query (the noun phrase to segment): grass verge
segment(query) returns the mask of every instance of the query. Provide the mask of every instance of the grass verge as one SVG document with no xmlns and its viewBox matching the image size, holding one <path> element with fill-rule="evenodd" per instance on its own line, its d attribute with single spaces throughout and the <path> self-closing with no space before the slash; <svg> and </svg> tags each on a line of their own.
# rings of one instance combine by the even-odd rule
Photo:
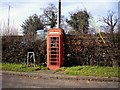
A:
<svg viewBox="0 0 120 90">
<path fill-rule="evenodd" d="M 59 69 L 65 73 L 63 74 L 73 75 L 88 76 L 93 76 L 108 77 L 120 77 L 120 67 L 116 68 L 118 67 L 114 68 L 112 67 L 98 66 L 76 66 L 72 67 L 62 67 Z"/>
<path fill-rule="evenodd" d="M 113 67 L 98 66 L 75 66 L 71 67 L 61 67 L 58 71 L 58 72 L 61 71 L 65 74 L 72 75 L 87 76 L 93 76 L 108 77 L 120 77 L 120 67 L 115 67 L 117 68 Z M 3 63 L 2 66 L 2 70 L 10 71 L 23 72 L 31 72 L 39 70 L 48 70 L 46 66 L 45 68 L 43 65 L 41 65 L 34 67 L 28 67 L 24 64 L 19 64 L 7 63 Z"/>
<path fill-rule="evenodd" d="M 2 63 L 2 70 L 9 71 L 23 72 L 31 72 L 39 70 L 43 70 L 47 69 L 47 68 L 41 65 L 34 67 L 28 67 L 24 64 L 20 64 L 8 63 Z"/>
</svg>

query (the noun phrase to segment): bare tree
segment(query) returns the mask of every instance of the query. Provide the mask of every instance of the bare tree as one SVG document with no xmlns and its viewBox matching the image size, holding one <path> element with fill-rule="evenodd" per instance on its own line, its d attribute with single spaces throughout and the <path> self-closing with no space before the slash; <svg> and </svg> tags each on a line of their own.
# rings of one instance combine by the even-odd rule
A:
<svg viewBox="0 0 120 90">
<path fill-rule="evenodd" d="M 119 66 L 118 65 L 118 58 L 117 60 L 116 56 L 117 58 L 116 53 L 120 53 L 118 51 L 118 40 L 116 36 L 116 34 L 114 34 L 115 28 L 117 25 L 119 21 L 119 17 L 118 19 L 117 16 L 116 17 L 115 12 L 111 11 L 108 11 L 108 15 L 107 16 L 102 18 L 103 19 L 99 20 L 107 24 L 110 31 L 111 36 L 110 34 L 109 38 L 110 37 L 109 39 L 111 43 L 111 47 L 112 46 L 110 51 L 109 54 L 112 55 L 113 55 L 114 59 L 112 57 L 111 61 L 112 60 L 113 67 Z"/>
<path fill-rule="evenodd" d="M 51 3 L 45 8 L 41 8 L 43 11 L 43 15 L 41 15 L 41 19 L 45 26 L 50 26 L 50 28 L 52 28 L 56 26 L 57 22 L 57 9 L 55 5 Z"/>
<path fill-rule="evenodd" d="M 18 29 L 13 26 L 13 25 L 9 27 L 9 34 L 8 31 L 8 26 L 5 24 L 0 23 L 0 36 L 11 35 L 18 35 Z"/>
<path fill-rule="evenodd" d="M 99 20 L 102 21 L 102 22 L 107 24 L 108 25 L 110 29 L 110 33 L 113 34 L 115 26 L 117 25 L 119 18 L 118 19 L 116 15 L 115 17 L 115 12 L 114 12 L 110 10 L 109 12 L 108 10 L 108 15 L 105 17 L 101 17 L 103 18 Z"/>
</svg>

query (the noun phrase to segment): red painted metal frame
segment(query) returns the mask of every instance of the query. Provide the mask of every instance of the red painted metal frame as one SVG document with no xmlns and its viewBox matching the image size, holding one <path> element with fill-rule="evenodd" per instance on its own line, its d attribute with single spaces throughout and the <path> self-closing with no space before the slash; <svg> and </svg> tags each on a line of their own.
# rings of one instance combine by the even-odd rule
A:
<svg viewBox="0 0 120 90">
<path fill-rule="evenodd" d="M 48 30 L 47 35 L 47 66 L 50 70 L 51 69 L 55 70 L 60 68 L 63 64 L 63 30 L 62 30 L 59 28 L 55 28 Z M 58 48 L 58 56 L 60 57 L 56 58 L 57 65 L 56 63 L 56 65 L 51 65 L 52 60 L 51 62 L 51 56 L 49 55 L 53 55 L 51 53 L 51 47 L 52 49 L 51 44 L 51 37 L 55 37 L 59 39 L 58 45 L 59 46 L 54 48 Z M 53 62 L 55 62 L 54 60 Z M 56 53 L 56 55 L 57 55 L 57 54 Z"/>
</svg>

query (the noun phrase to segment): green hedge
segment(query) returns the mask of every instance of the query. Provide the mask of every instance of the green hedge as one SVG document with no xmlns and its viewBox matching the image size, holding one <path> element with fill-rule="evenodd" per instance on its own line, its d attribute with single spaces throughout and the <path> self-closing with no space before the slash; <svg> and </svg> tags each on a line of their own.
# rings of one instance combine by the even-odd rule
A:
<svg viewBox="0 0 120 90">
<path fill-rule="evenodd" d="M 110 66 L 117 67 L 119 65 L 120 67 L 119 55 L 120 57 L 119 52 L 120 54 L 119 47 L 119 40 L 117 36 L 118 36 L 120 35 L 115 34 L 113 39 L 112 37 L 111 39 L 110 34 L 107 34 L 103 35 L 103 36 L 106 42 L 106 44 L 103 43 L 101 39 L 98 35 L 81 35 L 77 36 L 71 35 L 65 37 L 64 40 L 65 44 L 64 42 L 64 51 L 65 55 L 64 53 L 65 58 L 64 63 L 65 61 L 64 65 L 66 66 L 70 66 L 85 65 L 93 65 L 106 66 Z"/>
<path fill-rule="evenodd" d="M 101 40 L 98 35 L 81 35 L 77 36 L 73 35 L 66 35 L 64 38 L 64 49 L 63 47 L 64 53 L 64 66 L 68 66 L 87 65 L 112 66 L 116 66 L 114 67 L 120 66 L 119 56 L 120 50 L 120 41 L 118 37 L 120 36 L 119 34 L 115 34 L 114 37 L 115 38 L 108 37 L 111 35 L 107 34 L 103 36 L 106 42 L 106 44 L 104 44 Z M 23 36 L 3 36 L 2 39 L 2 60 L 3 62 L 14 63 L 26 63 L 27 53 L 27 49 L 30 48 L 34 48 L 36 57 L 36 63 L 38 64 L 43 63 L 41 64 L 46 64 L 46 40 L 27 40 L 29 39 Z"/>
<path fill-rule="evenodd" d="M 2 39 L 2 62 L 15 63 L 26 63 L 27 55 L 27 49 L 32 48 L 35 50 L 36 63 L 38 64 L 41 63 L 45 63 L 46 59 L 46 40 L 37 40 L 31 41 L 27 40 L 27 38 L 23 36 L 3 36 Z"/>
</svg>

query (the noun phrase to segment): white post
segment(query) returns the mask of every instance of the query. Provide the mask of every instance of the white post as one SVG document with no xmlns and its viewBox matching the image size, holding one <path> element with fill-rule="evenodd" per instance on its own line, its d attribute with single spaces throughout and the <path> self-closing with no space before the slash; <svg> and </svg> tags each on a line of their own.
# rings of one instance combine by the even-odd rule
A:
<svg viewBox="0 0 120 90">
<path fill-rule="evenodd" d="M 28 63 L 29 56 L 29 53 L 27 51 L 27 68 L 29 64 L 28 65 L 29 61 Z"/>
<path fill-rule="evenodd" d="M 33 55 L 34 65 L 35 68 L 35 53 L 33 51 Z"/>
<path fill-rule="evenodd" d="M 29 59 L 31 53 L 33 57 L 34 66 L 35 68 L 35 53 L 33 52 L 27 52 L 27 66 L 29 66 Z"/>
</svg>

